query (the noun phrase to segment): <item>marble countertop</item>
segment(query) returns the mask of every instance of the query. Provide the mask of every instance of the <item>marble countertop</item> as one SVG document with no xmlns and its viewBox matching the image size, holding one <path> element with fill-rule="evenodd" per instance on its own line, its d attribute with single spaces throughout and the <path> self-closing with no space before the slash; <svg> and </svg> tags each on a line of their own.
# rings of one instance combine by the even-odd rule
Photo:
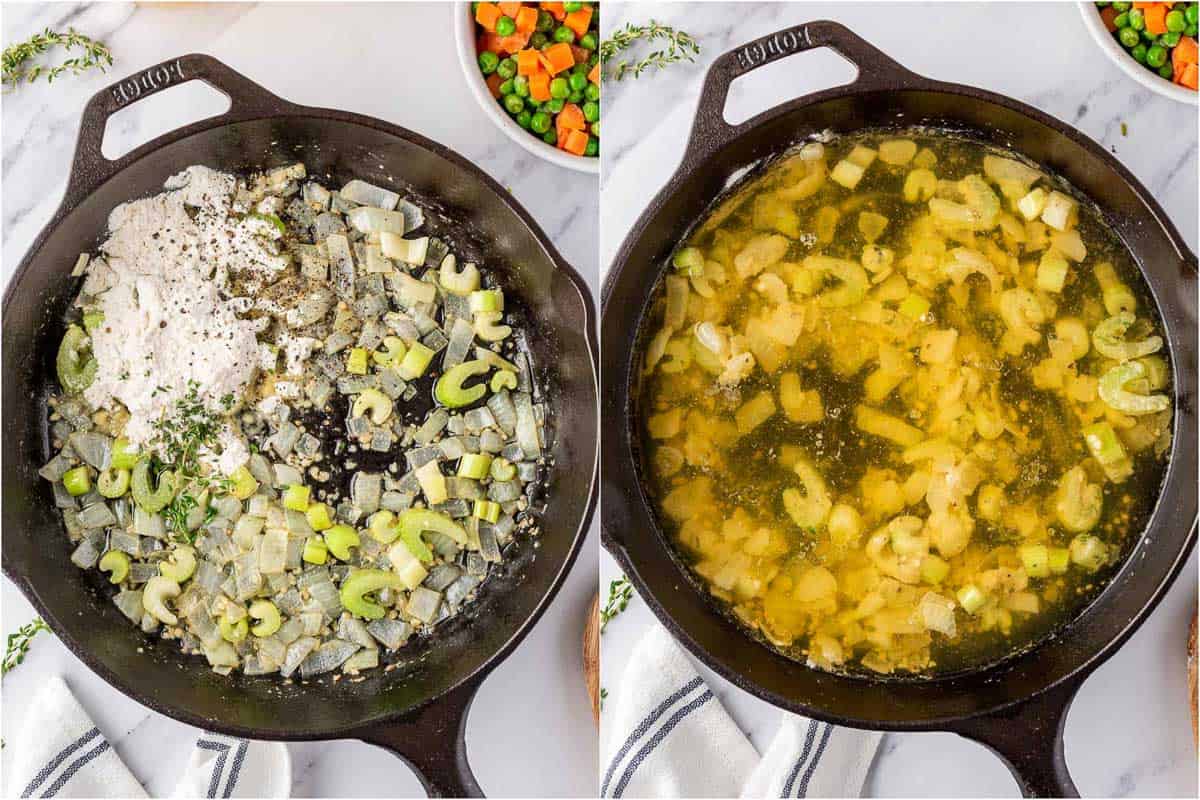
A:
<svg viewBox="0 0 1200 800">
<path fill-rule="evenodd" d="M 597 274 L 597 178 L 551 166 L 527 153 L 494 127 L 469 93 L 456 58 L 447 4 L 144 4 L 4 4 L 3 41 L 10 44 L 46 27 L 72 26 L 109 44 L 117 60 L 110 72 L 27 86 L 3 96 L 3 276 L 6 281 L 62 197 L 82 108 L 89 97 L 108 84 L 168 58 L 192 52 L 209 53 L 280 96 L 298 103 L 349 110 L 398 123 L 458 151 L 509 188 L 595 289 Z M 596 587 L 598 544 L 593 530 L 557 600 L 518 649 L 486 680 L 470 714 L 467 739 L 471 763 L 483 789 L 492 796 L 585 796 L 595 793 L 597 737 L 583 683 L 580 644 L 584 618 Z M 24 664 L 4 678 L 4 720 L 11 730 L 24 719 L 31 695 L 47 673 L 63 674 L 111 743 L 153 795 L 164 796 L 174 787 L 198 731 L 143 708 L 102 682 L 50 635 L 37 638 Z M 407 767 L 385 751 L 354 741 L 291 744 L 294 797 L 420 797 L 424 792 Z M 173 128 L 223 111 L 224 97 L 193 81 L 133 105 L 111 120 L 104 153 L 112 157 Z M 3 632 L 9 633 L 32 617 L 32 609 L 9 581 L 3 580 Z M 420 31 L 444 31 L 444 38 L 421 35 Z M 520 720 L 520 736 L 513 736 L 514 720 Z"/>
<path fill-rule="evenodd" d="M 608 4 L 601 22 L 606 34 L 629 21 L 641 24 L 651 19 L 683 28 L 697 38 L 704 51 L 694 66 L 678 65 L 656 75 L 605 87 L 601 264 L 608 266 L 629 228 L 676 167 L 690 129 L 705 69 L 720 54 L 753 38 L 812 19 L 839 20 L 910 69 L 925 75 L 982 87 L 1020 99 L 1074 125 L 1109 149 L 1155 194 L 1194 251 L 1197 245 L 1197 110 L 1154 95 L 1124 76 L 1092 43 L 1073 3 L 821 3 Z M 1083 796 L 1197 796 L 1197 761 L 1188 714 L 1184 644 L 1197 597 L 1197 562 L 1195 553 L 1165 600 L 1135 636 L 1085 683 L 1068 716 L 1065 755 Z M 942 797 L 1013 796 L 1017 786 L 999 760 L 981 746 L 949 733 L 886 735 L 864 790 L 871 796 Z M 792 97 L 854 79 L 854 69 L 830 51 L 814 51 L 779 61 L 735 82 L 726 114 L 737 122 Z M 631 649 L 654 617 L 636 598 L 603 636 L 602 681 L 611 694 L 615 691 Z M 761 751 L 774 735 L 780 712 L 702 668 L 716 694 Z M 601 555 L 601 587 L 620 574 L 608 553 Z"/>
</svg>

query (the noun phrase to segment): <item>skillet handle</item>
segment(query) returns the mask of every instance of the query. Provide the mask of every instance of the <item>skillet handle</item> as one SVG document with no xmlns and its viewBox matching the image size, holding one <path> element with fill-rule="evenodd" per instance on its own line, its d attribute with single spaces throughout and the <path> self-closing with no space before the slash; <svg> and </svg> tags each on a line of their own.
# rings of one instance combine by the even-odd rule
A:
<svg viewBox="0 0 1200 800">
<path fill-rule="evenodd" d="M 723 54 L 714 61 L 706 76 L 687 149 L 687 159 L 702 160 L 754 125 L 754 118 L 735 126 L 725 122 L 724 114 L 729 88 L 734 80 L 762 66 L 797 53 L 828 46 L 857 67 L 858 75 L 850 85 L 857 90 L 894 87 L 903 78 L 917 76 L 841 24 L 824 19 L 790 27 L 759 38 Z"/>
<path fill-rule="evenodd" d="M 94 95 L 84 109 L 71 172 L 68 182 L 66 200 L 72 205 L 84 198 L 138 156 L 140 151 L 158 141 L 144 145 L 114 161 L 107 158 L 100 152 L 108 119 L 118 111 L 149 96 L 192 80 L 201 80 L 230 99 L 230 109 L 218 117 L 228 121 L 260 117 L 279 112 L 290 104 L 230 68 L 220 61 L 206 54 L 189 54 L 162 62 L 113 84 Z"/>
<path fill-rule="evenodd" d="M 406 762 L 414 772 L 430 797 L 485 797 L 468 763 L 465 737 L 468 712 L 484 678 L 476 675 L 460 686 L 398 721 L 392 721 L 360 731 L 356 737 L 390 751 Z"/>
<path fill-rule="evenodd" d="M 999 756 L 1013 775 L 1024 797 L 1049 798 L 1056 797 L 1071 798 L 1080 797 L 1065 760 L 1063 735 L 1068 710 L 1086 676 L 1072 676 L 1060 684 L 1003 712 L 959 721 L 947 726 L 955 733 L 982 744 Z"/>
</svg>

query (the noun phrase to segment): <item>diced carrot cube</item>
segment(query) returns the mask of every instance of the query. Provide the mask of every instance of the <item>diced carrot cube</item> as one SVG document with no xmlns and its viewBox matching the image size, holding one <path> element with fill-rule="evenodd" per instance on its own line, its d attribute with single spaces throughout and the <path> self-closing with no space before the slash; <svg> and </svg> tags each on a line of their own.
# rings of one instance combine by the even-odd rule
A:
<svg viewBox="0 0 1200 800">
<path fill-rule="evenodd" d="M 1155 36 L 1159 36 L 1166 33 L 1167 29 L 1165 21 L 1166 13 L 1166 8 L 1160 4 L 1156 4 L 1144 10 L 1145 27 L 1146 31 Z"/>
<path fill-rule="evenodd" d="M 540 71 L 541 66 L 538 51 L 531 49 L 521 49 L 516 55 L 519 75 L 531 76 Z"/>
<path fill-rule="evenodd" d="M 1172 51 L 1173 64 L 1194 64 L 1200 62 L 1200 49 L 1195 38 L 1189 37 L 1182 37 Z"/>
<path fill-rule="evenodd" d="M 477 44 L 478 52 L 482 52 L 486 51 L 499 54 L 501 51 L 501 38 L 493 33 L 484 32 L 480 36 Z"/>
<path fill-rule="evenodd" d="M 558 21 L 563 21 L 566 15 L 565 6 L 563 2 L 540 2 L 540 8 L 547 11 Z"/>
<path fill-rule="evenodd" d="M 600 65 L 598 62 L 588 74 L 589 81 L 599 86 L 601 81 L 600 69 Z"/>
<path fill-rule="evenodd" d="M 1200 65 L 1192 63 L 1185 65 L 1179 82 L 1180 84 L 1193 90 L 1197 90 L 1198 80 L 1200 76 Z"/>
<path fill-rule="evenodd" d="M 547 69 L 553 76 L 575 65 L 575 61 L 570 46 L 561 42 L 553 45 L 542 51 L 543 61 Z"/>
<path fill-rule="evenodd" d="M 583 6 L 579 10 L 566 14 L 563 24 L 575 32 L 577 37 L 582 37 L 588 30 L 593 12 L 591 6 Z"/>
<path fill-rule="evenodd" d="M 549 74 L 543 71 L 535 74 L 529 77 L 529 92 L 532 99 L 542 103 L 552 99 L 549 88 L 550 78 Z"/>
<path fill-rule="evenodd" d="M 518 32 L 506 37 L 499 38 L 499 42 L 500 52 L 511 55 L 522 51 L 528 43 L 531 34 Z"/>
<path fill-rule="evenodd" d="M 556 126 L 561 129 L 584 130 L 586 126 L 586 120 L 580 107 L 573 103 L 566 103 L 562 110 L 557 116 L 556 121 Z"/>
<path fill-rule="evenodd" d="M 586 132 L 575 130 L 568 130 L 565 142 L 563 149 L 576 155 L 583 155 L 585 151 L 590 137 Z"/>
<path fill-rule="evenodd" d="M 486 84 L 492 96 L 498 99 L 501 95 L 499 88 L 502 80 L 499 74 L 494 72 L 486 78 Z"/>
<path fill-rule="evenodd" d="M 503 15 L 515 20 L 516 16 L 522 7 L 521 2 L 499 2 L 497 4 Z"/>
<path fill-rule="evenodd" d="M 476 8 L 475 21 L 489 32 L 494 32 L 496 23 L 502 14 L 499 7 L 492 2 L 479 2 Z"/>
<path fill-rule="evenodd" d="M 531 7 L 521 7 L 517 13 L 515 19 L 517 31 L 531 34 L 536 30 L 537 10 Z"/>
<path fill-rule="evenodd" d="M 565 150 L 565 146 L 569 130 L 564 128 L 557 128 L 557 139 L 556 148 Z"/>
</svg>

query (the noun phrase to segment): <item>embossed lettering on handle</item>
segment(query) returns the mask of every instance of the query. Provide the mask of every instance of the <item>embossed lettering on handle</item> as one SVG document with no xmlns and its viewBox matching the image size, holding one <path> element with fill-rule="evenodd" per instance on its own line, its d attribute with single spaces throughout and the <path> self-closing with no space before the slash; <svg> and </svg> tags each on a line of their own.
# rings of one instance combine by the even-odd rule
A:
<svg viewBox="0 0 1200 800">
<path fill-rule="evenodd" d="M 157 65 L 138 75 L 125 80 L 110 89 L 111 94 L 118 106 L 122 106 L 140 98 L 143 94 L 152 93 L 172 84 L 186 80 L 180 59 L 174 61 Z"/>
<path fill-rule="evenodd" d="M 751 42 L 735 51 L 736 61 L 741 71 L 752 69 L 796 52 L 811 45 L 806 27 L 802 25 L 774 33 Z"/>
</svg>

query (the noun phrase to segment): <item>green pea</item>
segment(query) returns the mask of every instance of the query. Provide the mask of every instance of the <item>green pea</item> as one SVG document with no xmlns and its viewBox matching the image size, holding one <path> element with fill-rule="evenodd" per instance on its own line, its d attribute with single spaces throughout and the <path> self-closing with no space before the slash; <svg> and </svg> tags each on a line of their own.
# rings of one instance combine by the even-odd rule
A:
<svg viewBox="0 0 1200 800">
<path fill-rule="evenodd" d="M 569 77 L 568 82 L 572 91 L 583 91 L 589 83 L 585 75 L 574 71 Z"/>
<path fill-rule="evenodd" d="M 523 98 L 515 93 L 504 97 L 503 102 L 504 106 L 509 113 L 515 115 L 519 114 L 524 110 L 525 106 Z"/>
<path fill-rule="evenodd" d="M 1144 12 L 1139 9 L 1134 9 L 1129 12 L 1129 26 L 1135 30 L 1140 31 L 1144 30 L 1145 26 Z"/>
<path fill-rule="evenodd" d="M 1200 24 L 1200 4 L 1192 3 L 1186 8 L 1185 13 L 1186 22 L 1193 25 Z"/>
<path fill-rule="evenodd" d="M 1196 23 L 1189 23 L 1185 29 L 1184 35 L 1195 39 L 1200 33 L 1200 26 Z"/>
<path fill-rule="evenodd" d="M 599 104 L 591 101 L 583 102 L 582 109 L 586 121 L 590 123 L 599 120 L 600 111 Z"/>
<path fill-rule="evenodd" d="M 479 65 L 483 74 L 488 75 L 492 74 L 497 69 L 499 62 L 499 58 L 496 53 L 485 51 L 478 56 Z"/>
<path fill-rule="evenodd" d="M 1129 16 L 1127 12 L 1122 12 L 1115 17 L 1113 21 L 1115 27 L 1119 30 L 1126 28 L 1129 24 Z"/>
<path fill-rule="evenodd" d="M 547 143 L 551 145 L 557 145 L 557 133 L 551 130 L 546 132 L 543 136 L 543 140 Z"/>
<path fill-rule="evenodd" d="M 499 85 L 498 89 L 501 95 L 503 96 L 512 94 L 514 90 L 514 81 L 510 79 L 504 81 Z"/>
<path fill-rule="evenodd" d="M 1144 64 L 1146 59 L 1147 46 L 1140 43 L 1131 49 L 1130 55 L 1139 63 Z"/>
<path fill-rule="evenodd" d="M 584 155 L 588 157 L 594 157 L 598 155 L 599 151 L 599 144 L 597 140 L 593 139 L 589 139 L 585 146 L 585 150 Z"/>
<path fill-rule="evenodd" d="M 600 87 L 593 83 L 588 83 L 584 90 L 585 98 L 590 101 L 599 101 L 600 97 Z"/>
<path fill-rule="evenodd" d="M 1162 77 L 1169 80 L 1173 79 L 1173 67 L 1169 62 L 1158 69 L 1158 74 Z"/>
<path fill-rule="evenodd" d="M 1168 32 L 1182 32 L 1186 26 L 1187 22 L 1183 12 L 1176 10 L 1172 10 L 1166 14 L 1165 21 Z"/>
<path fill-rule="evenodd" d="M 496 21 L 495 30 L 496 34 L 503 37 L 512 35 L 516 29 L 515 21 L 510 17 L 506 16 L 502 16 Z"/>
<path fill-rule="evenodd" d="M 545 103 L 544 106 L 549 113 L 556 114 L 562 111 L 565 104 L 564 99 L 555 98 Z"/>
<path fill-rule="evenodd" d="M 543 49 L 549 42 L 548 38 L 545 33 L 540 32 L 536 32 L 530 36 L 530 48 L 539 50 Z"/>
<path fill-rule="evenodd" d="M 552 98 L 557 99 L 566 98 L 570 93 L 568 81 L 564 79 L 555 77 L 550 83 L 549 90 Z"/>
<path fill-rule="evenodd" d="M 591 124 L 590 129 L 591 134 L 596 137 L 600 137 L 600 121 L 598 120 Z"/>
<path fill-rule="evenodd" d="M 555 29 L 553 36 L 555 42 L 560 43 L 574 43 L 575 39 L 575 34 L 573 30 L 565 25 L 562 25 Z"/>
<path fill-rule="evenodd" d="M 579 39 L 579 46 L 589 50 L 595 50 L 598 46 L 597 38 L 590 30 Z"/>
<path fill-rule="evenodd" d="M 569 0 L 564 3 L 564 9 L 567 13 L 571 13 L 580 10 L 583 4 L 577 0 Z"/>
<path fill-rule="evenodd" d="M 539 134 L 543 134 L 549 131 L 552 122 L 550 114 L 540 111 L 531 115 L 530 126 L 532 131 Z"/>
<path fill-rule="evenodd" d="M 1129 10 L 1132 6 L 1132 2 L 1113 2 L 1112 7 L 1119 12 L 1124 12 Z"/>
<path fill-rule="evenodd" d="M 539 10 L 535 27 L 535 32 L 545 33 L 551 31 L 555 26 L 555 20 L 553 16 L 549 11 L 543 10 Z"/>
<path fill-rule="evenodd" d="M 516 117 L 516 121 L 522 128 L 529 129 L 531 126 L 531 119 L 532 115 L 530 111 L 526 109 L 519 112 Z"/>
<path fill-rule="evenodd" d="M 1158 42 L 1166 48 L 1172 48 L 1178 45 L 1183 33 L 1176 31 L 1170 31 L 1160 36 Z"/>
<path fill-rule="evenodd" d="M 513 79 L 513 93 L 519 97 L 523 98 L 529 95 L 528 76 L 519 75 Z"/>
<path fill-rule="evenodd" d="M 1159 45 L 1154 45 L 1149 47 L 1146 53 L 1146 64 L 1151 67 L 1156 69 L 1163 66 L 1166 63 L 1168 54 L 1166 48 Z"/>
<path fill-rule="evenodd" d="M 1138 44 L 1141 38 L 1138 32 L 1131 28 L 1127 27 L 1119 30 L 1118 34 L 1118 38 L 1121 44 L 1127 48 L 1132 48 Z"/>
<path fill-rule="evenodd" d="M 503 79 L 507 80 L 517 75 L 518 67 L 515 59 L 510 57 L 500 61 L 496 69 L 497 74 Z"/>
</svg>

